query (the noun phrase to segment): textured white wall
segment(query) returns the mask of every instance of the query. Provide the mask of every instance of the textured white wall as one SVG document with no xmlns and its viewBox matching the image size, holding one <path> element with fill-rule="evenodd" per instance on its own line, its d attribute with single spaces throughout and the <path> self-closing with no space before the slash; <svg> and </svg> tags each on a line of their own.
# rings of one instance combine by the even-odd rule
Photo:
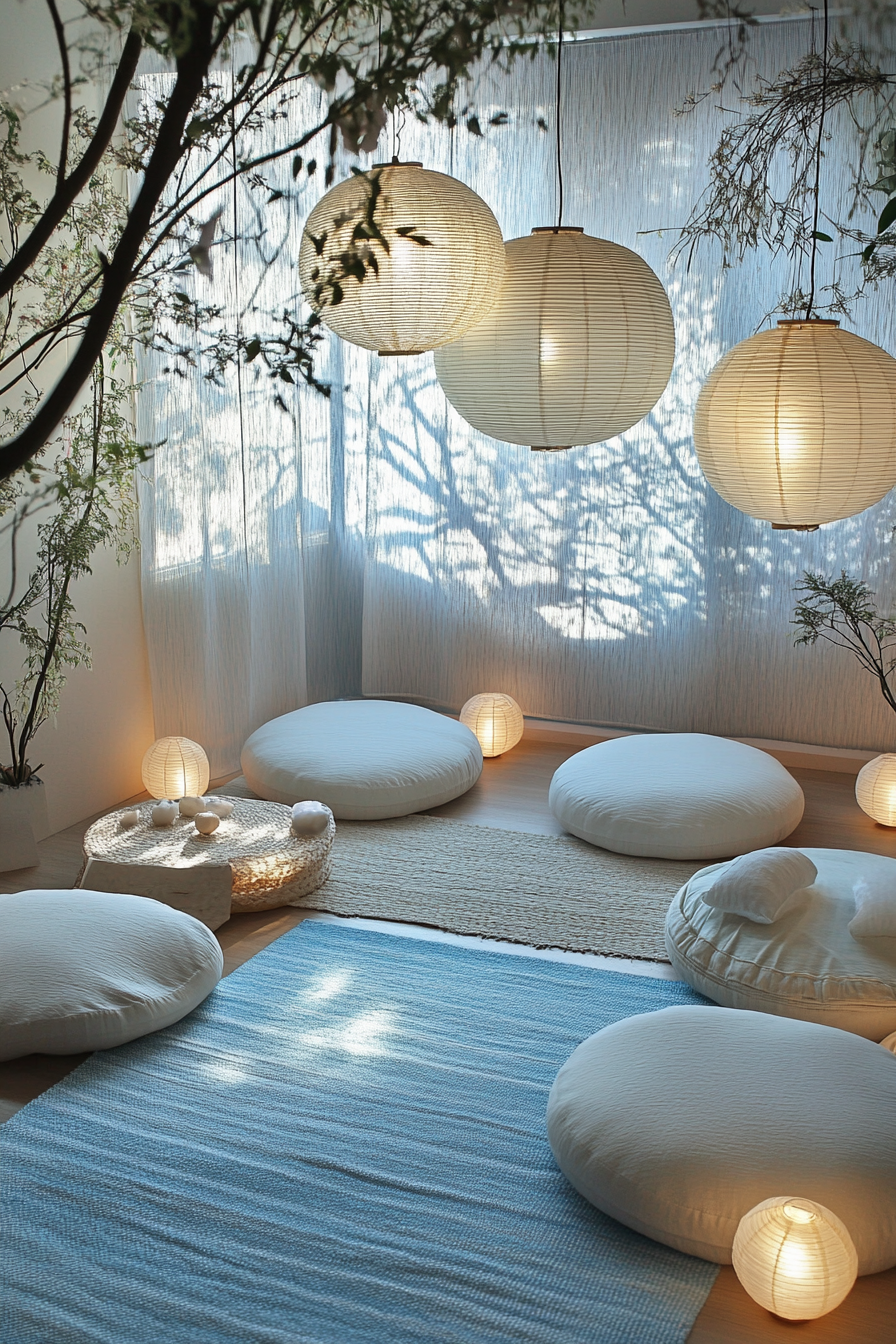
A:
<svg viewBox="0 0 896 1344">
<path fill-rule="evenodd" d="M 95 556 L 93 575 L 81 581 L 74 594 L 76 609 L 86 628 L 93 656 L 93 669 L 74 669 L 63 692 L 58 718 L 41 729 L 32 753 L 33 763 L 43 762 L 51 832 L 62 829 L 141 790 L 140 762 L 154 734 L 141 610 L 138 556 L 121 568 L 110 551 Z M 23 86 L 23 82 L 51 79 L 59 66 L 53 34 L 44 0 L 2 0 L 3 21 L 0 48 L 0 89 L 26 110 L 41 102 L 40 90 Z M 25 144 L 43 143 L 52 156 L 58 151 L 58 109 L 54 107 L 36 113 L 26 120 Z M 0 636 L 0 676 L 7 685 L 17 680 L 21 658 L 12 636 Z M 33 556 L 33 539 L 25 539 L 19 563 L 26 568 Z M 0 545 L 0 574 L 7 563 L 6 547 Z M 62 10 L 67 19 L 77 8 L 70 4 Z M 7 759 L 4 744 L 0 742 L 0 758 Z"/>
</svg>

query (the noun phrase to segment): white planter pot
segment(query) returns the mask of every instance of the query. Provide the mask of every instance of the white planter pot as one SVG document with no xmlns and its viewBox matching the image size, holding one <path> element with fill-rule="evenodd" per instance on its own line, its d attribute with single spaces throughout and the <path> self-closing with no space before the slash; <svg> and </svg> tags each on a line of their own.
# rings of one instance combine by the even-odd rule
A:
<svg viewBox="0 0 896 1344">
<path fill-rule="evenodd" d="M 39 862 L 36 837 L 42 838 L 48 833 L 47 806 L 44 784 L 37 782 L 15 788 L 0 787 L 0 873 L 34 866 Z"/>
</svg>

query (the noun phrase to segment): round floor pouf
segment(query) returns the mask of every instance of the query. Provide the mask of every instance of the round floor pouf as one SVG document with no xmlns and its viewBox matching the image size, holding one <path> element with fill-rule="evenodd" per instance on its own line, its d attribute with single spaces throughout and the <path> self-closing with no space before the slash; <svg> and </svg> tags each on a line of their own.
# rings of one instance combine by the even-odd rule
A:
<svg viewBox="0 0 896 1344">
<path fill-rule="evenodd" d="M 337 819 L 374 820 L 402 816 L 436 807 L 468 791 L 482 771 L 482 753 L 475 735 L 458 721 L 418 706 L 386 701 L 319 702 L 271 721 L 252 734 L 243 748 L 241 764 L 248 786 L 262 798 L 290 805 L 304 798 L 316 798 L 328 805 Z"/>
<path fill-rule="evenodd" d="M 896 1262 L 896 1057 L 872 1042 L 820 1025 L 713 1007 L 682 1006 L 639 1015 L 613 1024 L 583 1042 L 560 1069 L 549 1096 L 547 1117 L 548 1137 L 558 1165 L 576 1189 L 602 1211 L 639 1232 L 682 1251 L 719 1263 L 728 1263 L 739 1219 L 762 1200 L 780 1195 L 810 1198 L 831 1210 L 845 1223 L 857 1250 L 860 1274 L 875 1273 Z"/>
<path fill-rule="evenodd" d="M 896 860 L 864 852 L 807 848 L 801 851 L 816 865 L 815 884 L 797 893 L 774 923 L 764 924 L 705 905 L 702 896 L 728 865 L 715 864 L 694 875 L 675 896 L 666 915 L 665 940 L 670 960 L 680 977 L 718 1004 L 821 1023 L 879 1041 L 896 1029 L 896 937 L 853 938 L 847 927 L 856 910 L 853 887 L 861 878 L 896 889 Z"/>
<path fill-rule="evenodd" d="M 175 1023 L 205 999 L 222 976 L 224 958 L 214 933 L 191 916 L 144 897 L 83 891 L 31 890 L 0 897 L 0 1061 L 34 1053 L 69 1054 L 110 1048 Z"/>
<path fill-rule="evenodd" d="M 771 755 L 745 744 L 704 734 L 638 734 L 602 742 L 570 757 L 553 775 L 549 796 L 550 809 L 568 832 L 590 843 L 623 854 L 674 859 L 728 858 L 778 843 L 798 825 L 804 810 L 804 794 L 794 779 Z"/>
</svg>

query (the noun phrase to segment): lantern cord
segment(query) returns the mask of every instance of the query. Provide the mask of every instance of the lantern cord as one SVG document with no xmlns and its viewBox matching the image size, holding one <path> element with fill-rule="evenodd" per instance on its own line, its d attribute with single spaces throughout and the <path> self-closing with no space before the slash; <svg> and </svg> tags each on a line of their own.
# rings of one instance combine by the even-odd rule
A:
<svg viewBox="0 0 896 1344">
<path fill-rule="evenodd" d="M 561 139 L 561 66 L 563 42 L 563 5 L 562 0 L 559 7 L 559 21 L 557 55 L 556 115 L 556 152 L 558 187 L 558 213 L 557 232 L 562 224 L 563 202 L 563 185 Z"/>
<path fill-rule="evenodd" d="M 806 311 L 806 321 L 810 319 L 814 303 L 816 283 L 815 279 L 818 238 L 820 178 L 828 80 L 829 0 L 824 0 L 823 15 L 823 49 L 821 102 L 815 160 L 813 227 L 810 258 L 810 286 Z"/>
</svg>

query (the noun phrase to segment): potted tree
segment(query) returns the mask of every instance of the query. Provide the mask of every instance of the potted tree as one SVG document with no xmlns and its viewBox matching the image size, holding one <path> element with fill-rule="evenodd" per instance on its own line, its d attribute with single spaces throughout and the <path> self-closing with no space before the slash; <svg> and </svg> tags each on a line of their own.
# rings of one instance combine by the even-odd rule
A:
<svg viewBox="0 0 896 1344">
<path fill-rule="evenodd" d="M 33 759 L 35 739 L 43 725 L 56 713 L 68 670 L 91 662 L 85 628 L 77 618 L 71 590 L 77 579 L 90 573 L 90 559 L 99 546 L 113 545 L 125 559 L 132 546 L 134 509 L 133 465 L 145 455 L 131 438 L 127 402 L 130 396 L 129 361 L 120 369 L 120 350 L 112 344 L 91 372 L 90 402 L 64 422 L 49 493 L 28 491 L 29 479 L 14 478 L 0 495 L 0 511 L 8 520 L 4 531 L 11 563 L 8 586 L 0 610 L 0 637 L 18 640 L 22 656 L 21 671 L 15 685 L 0 683 L 3 735 L 0 750 L 0 872 L 37 863 L 36 839 L 47 833 L 46 804 L 40 762 Z M 36 526 L 37 549 L 27 577 L 19 579 L 17 557 L 23 534 L 36 509 L 45 513 Z"/>
</svg>

